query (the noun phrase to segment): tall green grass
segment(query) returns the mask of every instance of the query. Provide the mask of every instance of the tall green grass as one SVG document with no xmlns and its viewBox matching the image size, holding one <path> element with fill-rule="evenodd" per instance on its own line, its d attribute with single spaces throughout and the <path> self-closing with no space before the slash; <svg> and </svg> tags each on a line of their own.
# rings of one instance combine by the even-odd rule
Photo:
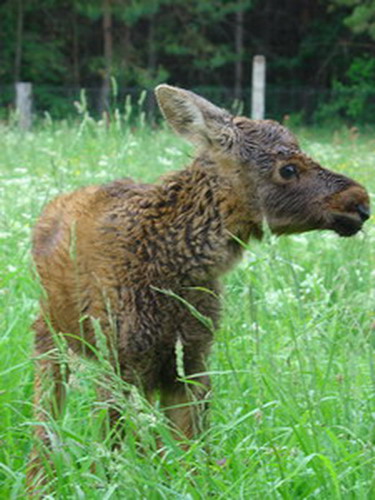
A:
<svg viewBox="0 0 375 500">
<path fill-rule="evenodd" d="M 135 394 L 132 403 L 121 399 L 125 434 L 121 450 L 111 450 L 111 437 L 101 434 L 106 409 L 95 400 L 94 383 L 103 381 L 108 369 L 104 359 L 98 363 L 74 361 L 74 377 L 69 388 L 67 406 L 62 419 L 50 423 L 61 443 L 54 451 L 46 493 L 49 498 L 130 499 L 294 499 L 298 498 L 357 499 L 375 498 L 375 405 L 374 254 L 375 230 L 373 217 L 361 235 L 346 240 L 325 232 L 278 238 L 268 235 L 262 243 L 250 242 L 243 262 L 225 279 L 226 289 L 222 322 L 212 353 L 210 367 L 213 383 L 209 429 L 184 452 L 171 438 L 161 415 Z M 141 122 L 132 124 L 118 120 L 110 125 L 93 122 L 83 111 L 83 119 L 78 125 L 45 122 L 32 132 L 23 134 L 11 128 L 2 128 L 0 163 L 0 280 L 0 499 L 26 498 L 24 478 L 35 422 L 32 415 L 33 335 L 30 326 L 37 312 L 40 289 L 34 277 L 30 257 L 30 231 L 45 202 L 59 193 L 92 183 L 102 183 L 125 175 L 152 182 L 161 174 L 189 163 L 192 149 L 165 129 L 150 129 Z M 374 166 L 375 140 L 369 135 L 358 135 L 344 129 L 335 133 L 300 130 L 303 147 L 323 165 L 355 177 L 375 193 Z M 161 436 L 165 449 L 160 458 L 155 442 Z"/>
</svg>

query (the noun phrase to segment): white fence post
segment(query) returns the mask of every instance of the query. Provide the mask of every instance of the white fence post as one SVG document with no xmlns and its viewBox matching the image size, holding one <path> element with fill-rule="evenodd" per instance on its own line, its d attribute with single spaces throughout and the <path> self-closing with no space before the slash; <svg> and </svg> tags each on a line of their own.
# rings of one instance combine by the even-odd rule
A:
<svg viewBox="0 0 375 500">
<path fill-rule="evenodd" d="M 266 58 L 262 55 L 257 55 L 253 57 L 252 76 L 252 92 L 251 115 L 252 119 L 264 119 L 265 109 L 265 87 L 266 65 Z"/>
<path fill-rule="evenodd" d="M 30 130 L 32 123 L 32 84 L 28 82 L 18 82 L 15 84 L 16 92 L 16 113 L 19 127 L 23 130 Z"/>
</svg>

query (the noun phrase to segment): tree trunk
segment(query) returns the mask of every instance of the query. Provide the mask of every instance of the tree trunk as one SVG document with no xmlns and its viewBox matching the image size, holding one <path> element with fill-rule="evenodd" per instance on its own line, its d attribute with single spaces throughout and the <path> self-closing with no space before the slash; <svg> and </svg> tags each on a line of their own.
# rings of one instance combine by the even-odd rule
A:
<svg viewBox="0 0 375 500">
<path fill-rule="evenodd" d="M 150 79 L 153 79 L 155 75 L 156 64 L 156 60 L 155 37 L 155 15 L 151 15 L 149 19 L 148 42 L 148 72 Z"/>
<path fill-rule="evenodd" d="M 103 0 L 103 29 L 104 51 L 104 59 L 105 65 L 103 73 L 103 80 L 101 92 L 99 108 L 101 113 L 105 112 L 109 112 L 110 77 L 111 79 L 112 61 L 113 45 L 112 26 L 111 0 Z"/>
<path fill-rule="evenodd" d="M 23 0 L 17 0 L 17 15 L 16 38 L 15 56 L 14 65 L 14 81 L 17 82 L 20 80 L 21 74 L 22 55 L 23 47 L 23 37 L 24 15 L 24 11 Z"/>
<path fill-rule="evenodd" d="M 147 69 L 149 82 L 148 83 L 147 110 L 150 121 L 153 122 L 155 113 L 155 99 L 154 95 L 152 91 L 150 92 L 155 83 L 155 77 L 157 61 L 157 55 L 155 45 L 155 16 L 156 15 L 152 14 L 149 19 L 148 44 L 148 54 Z"/>
<path fill-rule="evenodd" d="M 72 52 L 73 62 L 73 78 L 74 86 L 79 87 L 80 85 L 80 72 L 79 49 L 79 40 L 78 33 L 77 18 L 77 14 L 75 10 L 73 12 L 72 34 L 73 42 Z"/>
<path fill-rule="evenodd" d="M 243 42 L 244 34 L 243 25 L 244 15 L 244 11 L 241 0 L 239 0 L 238 10 L 236 11 L 235 18 L 235 56 L 236 54 L 235 63 L 235 68 L 234 97 L 237 99 L 242 99 L 243 72 L 243 54 L 244 50 Z"/>
</svg>

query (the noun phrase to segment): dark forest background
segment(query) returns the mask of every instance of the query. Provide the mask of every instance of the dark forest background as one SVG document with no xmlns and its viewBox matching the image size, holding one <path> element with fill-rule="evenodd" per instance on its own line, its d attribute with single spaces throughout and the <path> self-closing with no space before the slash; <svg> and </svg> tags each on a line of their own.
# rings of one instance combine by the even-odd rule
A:
<svg viewBox="0 0 375 500">
<path fill-rule="evenodd" d="M 143 89 L 151 89 L 160 82 L 167 82 L 200 91 L 225 106 L 237 99 L 248 108 L 251 82 L 251 59 L 257 53 L 267 57 L 267 114 L 277 116 L 290 113 L 300 119 L 329 120 L 334 116 L 350 121 L 375 122 L 375 0 L 75 0 L 3 0 L 0 4 L 0 106 L 11 108 L 14 81 L 33 82 L 36 108 L 60 115 L 73 109 L 72 102 L 81 88 L 86 88 L 93 106 L 100 111 L 110 105 L 114 80 L 120 97 L 127 92 L 133 93 Z"/>
</svg>

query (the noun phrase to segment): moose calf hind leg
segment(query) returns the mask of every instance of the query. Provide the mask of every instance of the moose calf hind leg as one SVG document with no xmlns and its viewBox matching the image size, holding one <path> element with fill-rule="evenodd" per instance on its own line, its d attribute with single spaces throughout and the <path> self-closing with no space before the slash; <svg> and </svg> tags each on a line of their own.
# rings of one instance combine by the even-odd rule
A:
<svg viewBox="0 0 375 500">
<path fill-rule="evenodd" d="M 49 447 L 51 444 L 51 434 L 48 430 L 47 424 L 51 416 L 56 419 L 61 413 L 65 402 L 66 394 L 66 386 L 69 376 L 69 367 L 61 362 L 59 353 L 55 348 L 53 338 L 47 325 L 43 319 L 39 318 L 36 322 L 34 326 L 36 333 L 36 343 L 35 356 L 36 360 L 34 388 L 34 419 L 35 429 L 34 433 L 35 441 L 30 457 L 27 469 L 27 476 L 28 486 L 32 483 L 34 478 L 42 474 L 41 470 L 43 465 L 42 454 L 42 445 Z"/>
</svg>

